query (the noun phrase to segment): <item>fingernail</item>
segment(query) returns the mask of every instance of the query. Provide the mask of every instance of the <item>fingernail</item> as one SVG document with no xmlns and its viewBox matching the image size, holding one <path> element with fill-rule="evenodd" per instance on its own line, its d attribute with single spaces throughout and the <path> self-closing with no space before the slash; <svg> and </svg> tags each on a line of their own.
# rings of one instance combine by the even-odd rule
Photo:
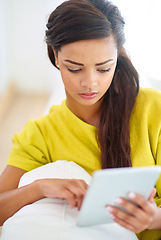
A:
<svg viewBox="0 0 161 240">
<path fill-rule="evenodd" d="M 118 204 L 121 204 L 123 202 L 121 198 L 117 198 L 117 200 L 116 198 L 114 202 Z"/>
<path fill-rule="evenodd" d="M 133 192 L 131 192 L 128 194 L 129 198 L 134 199 L 136 196 L 137 195 Z"/>
<path fill-rule="evenodd" d="M 110 214 L 111 218 L 114 220 L 117 218 L 112 214 Z"/>
<path fill-rule="evenodd" d="M 110 206 L 108 206 L 107 205 L 106 210 L 111 213 L 113 210 L 114 209 Z"/>
</svg>

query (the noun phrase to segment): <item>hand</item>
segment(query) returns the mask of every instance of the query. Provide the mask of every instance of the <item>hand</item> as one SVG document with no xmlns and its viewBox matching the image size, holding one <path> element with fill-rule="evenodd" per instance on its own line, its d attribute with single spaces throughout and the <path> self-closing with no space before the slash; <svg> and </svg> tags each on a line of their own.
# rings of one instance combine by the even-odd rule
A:
<svg viewBox="0 0 161 240">
<path fill-rule="evenodd" d="M 154 225 L 154 223 L 158 217 L 158 209 L 153 198 L 157 190 L 153 189 L 147 201 L 143 196 L 141 196 L 132 192 L 128 196 L 131 201 L 128 201 L 127 199 L 120 197 L 116 199 L 115 203 L 119 206 L 123 207 L 128 213 L 115 206 L 109 205 L 107 206 L 107 210 L 111 215 L 111 216 L 114 221 L 127 229 L 136 233 L 140 232 L 146 229 L 152 229 Z"/>
<path fill-rule="evenodd" d="M 37 180 L 39 184 L 39 187 L 43 197 L 67 199 L 69 203 L 72 208 L 77 207 L 79 211 L 88 186 L 84 180 L 70 179 L 39 179 L 41 180 Z"/>
</svg>

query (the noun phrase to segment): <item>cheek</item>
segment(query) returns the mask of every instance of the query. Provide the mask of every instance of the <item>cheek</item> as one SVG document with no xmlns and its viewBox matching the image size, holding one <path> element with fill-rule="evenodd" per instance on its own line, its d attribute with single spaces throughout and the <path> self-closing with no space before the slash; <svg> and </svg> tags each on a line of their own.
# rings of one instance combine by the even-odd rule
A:
<svg viewBox="0 0 161 240">
<path fill-rule="evenodd" d="M 70 73 L 66 72 L 61 72 L 61 75 L 64 86 L 66 89 L 67 90 L 72 91 L 76 91 L 78 89 L 78 85 L 79 85 L 77 80 L 76 77 L 72 76 L 71 75 Z"/>
<path fill-rule="evenodd" d="M 108 89 L 112 82 L 114 74 L 114 71 L 110 71 L 102 80 L 101 83 L 102 81 L 102 86 L 106 91 Z"/>
<path fill-rule="evenodd" d="M 116 68 L 114 67 L 109 73 L 108 80 L 108 84 L 111 85 L 114 75 L 115 71 Z"/>
<path fill-rule="evenodd" d="M 68 73 L 65 71 L 60 71 L 62 80 L 64 84 L 65 85 L 70 84 L 70 82 L 71 78 L 70 78 Z"/>
</svg>

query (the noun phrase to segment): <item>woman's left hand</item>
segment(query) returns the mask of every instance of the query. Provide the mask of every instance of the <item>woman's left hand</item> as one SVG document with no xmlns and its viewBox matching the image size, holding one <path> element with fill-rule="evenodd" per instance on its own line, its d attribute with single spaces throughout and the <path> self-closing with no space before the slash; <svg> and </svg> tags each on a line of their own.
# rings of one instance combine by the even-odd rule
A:
<svg viewBox="0 0 161 240">
<path fill-rule="evenodd" d="M 158 217 L 158 209 L 154 200 L 154 196 L 157 190 L 153 189 L 148 200 L 141 196 L 132 192 L 128 196 L 131 201 L 128 201 L 127 199 L 120 197 L 115 200 L 115 203 L 119 206 L 124 208 L 124 209 L 129 212 L 126 212 L 115 206 L 109 205 L 107 206 L 107 210 L 111 215 L 111 216 L 114 221 L 127 229 L 136 233 L 140 232 L 146 229 L 152 229 L 154 226 L 154 222 L 157 221 Z"/>
</svg>

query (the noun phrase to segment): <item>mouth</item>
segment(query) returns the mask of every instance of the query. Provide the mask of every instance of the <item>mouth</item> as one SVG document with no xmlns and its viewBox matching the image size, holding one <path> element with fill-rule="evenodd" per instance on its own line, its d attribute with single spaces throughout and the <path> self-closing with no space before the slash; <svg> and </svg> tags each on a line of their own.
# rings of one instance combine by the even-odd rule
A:
<svg viewBox="0 0 161 240">
<path fill-rule="evenodd" d="M 83 93 L 79 94 L 81 98 L 86 99 L 92 99 L 98 94 L 96 92 L 93 92 L 89 93 Z"/>
</svg>

